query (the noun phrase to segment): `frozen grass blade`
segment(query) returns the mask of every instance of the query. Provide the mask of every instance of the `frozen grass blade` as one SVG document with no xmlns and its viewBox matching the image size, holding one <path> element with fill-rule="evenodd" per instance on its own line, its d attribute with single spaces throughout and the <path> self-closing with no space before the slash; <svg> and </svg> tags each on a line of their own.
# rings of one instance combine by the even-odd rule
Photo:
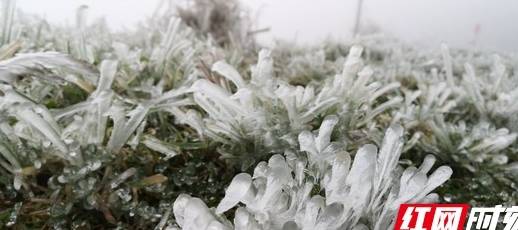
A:
<svg viewBox="0 0 518 230">
<path fill-rule="evenodd" d="M 77 85 L 84 90 L 88 92 L 92 92 L 97 80 L 97 72 L 85 63 L 75 60 L 67 55 L 55 52 L 45 52 L 41 53 L 19 54 L 15 57 L 7 60 L 0 61 L 0 81 L 11 83 L 23 76 L 29 76 L 42 77 L 46 76 L 50 80 L 57 80 L 56 77 L 61 77 L 61 80 L 65 80 Z M 56 71 L 65 71 L 65 73 L 77 74 L 77 76 L 72 75 L 64 77 L 60 75 L 56 75 Z"/>
<path fill-rule="evenodd" d="M 3 46 L 8 44 L 12 42 L 15 37 L 14 31 L 14 20 L 16 8 L 16 1 L 14 0 L 2 0 L 2 33 L 0 46 Z"/>
</svg>

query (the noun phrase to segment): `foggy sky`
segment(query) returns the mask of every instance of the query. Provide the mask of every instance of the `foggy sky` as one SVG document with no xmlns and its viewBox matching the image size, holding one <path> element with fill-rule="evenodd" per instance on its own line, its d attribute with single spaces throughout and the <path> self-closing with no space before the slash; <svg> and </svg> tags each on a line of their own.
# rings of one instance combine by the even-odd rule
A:
<svg viewBox="0 0 518 230">
<path fill-rule="evenodd" d="M 445 42 L 454 47 L 470 48 L 474 47 L 487 50 L 518 52 L 518 1 L 514 0 L 364 0 L 363 22 L 379 26 L 384 33 L 398 38 L 407 42 L 430 48 L 438 47 L 441 42 Z M 292 41 L 302 44 L 314 44 L 327 38 L 342 41 L 350 40 L 357 0 L 243 0 L 244 4 L 250 7 L 252 15 L 257 19 L 259 28 L 270 27 L 271 31 L 260 36 L 260 40 L 267 43 L 274 38 Z M 151 15 L 160 0 L 48 0 L 18 0 L 18 6 L 24 11 L 43 15 L 52 22 L 73 24 L 74 20 L 75 9 L 82 4 L 89 4 L 91 19 L 104 16 L 111 27 L 116 28 L 129 27 L 140 20 Z M 475 29 L 479 25 L 479 36 L 475 37 Z"/>
</svg>

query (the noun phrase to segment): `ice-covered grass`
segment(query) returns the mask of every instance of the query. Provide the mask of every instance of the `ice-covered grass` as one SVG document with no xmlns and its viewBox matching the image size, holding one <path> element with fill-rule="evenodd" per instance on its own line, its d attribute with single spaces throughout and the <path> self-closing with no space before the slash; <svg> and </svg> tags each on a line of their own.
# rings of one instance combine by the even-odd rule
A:
<svg viewBox="0 0 518 230">
<path fill-rule="evenodd" d="M 192 11 L 181 9 L 179 18 L 175 8 L 165 7 L 135 29 L 112 33 L 102 21 L 86 24 L 87 7 L 78 8 L 76 25 L 70 26 L 51 25 L 37 17 L 15 10 L 15 1 L 4 0 L 0 48 L 0 219 L 2 225 L 19 228 L 53 226 L 58 229 L 118 228 L 254 229 L 389 229 L 399 203 L 437 201 L 468 202 L 475 204 L 514 204 L 517 198 L 515 184 L 518 171 L 516 151 L 518 98 L 517 59 L 511 55 L 495 55 L 467 50 L 450 50 L 446 45 L 430 52 L 408 47 L 385 37 L 367 37 L 345 44 L 326 43 L 316 47 L 297 47 L 282 45 L 273 49 L 261 49 L 248 34 L 247 24 L 235 22 L 242 15 L 223 13 L 238 9 L 219 0 L 206 5 L 196 2 Z M 204 21 L 203 14 L 228 16 L 215 21 Z"/>
</svg>

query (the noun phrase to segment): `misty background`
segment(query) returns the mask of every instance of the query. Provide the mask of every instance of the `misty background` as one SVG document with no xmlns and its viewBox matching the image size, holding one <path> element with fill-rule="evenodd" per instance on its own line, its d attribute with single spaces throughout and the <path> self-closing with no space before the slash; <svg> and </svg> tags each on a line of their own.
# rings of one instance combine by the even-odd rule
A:
<svg viewBox="0 0 518 230">
<path fill-rule="evenodd" d="M 362 18 L 364 28 L 378 28 L 385 34 L 417 46 L 436 49 L 444 41 L 451 47 L 480 49 L 489 51 L 510 52 L 518 52 L 518 1 L 510 0 L 364 0 Z M 260 34 L 258 38 L 261 43 L 267 45 L 277 38 L 304 45 L 317 43 L 327 39 L 346 42 L 352 38 L 357 0 L 241 0 L 244 6 L 248 7 L 253 19 L 256 20 L 257 28 L 271 28 L 268 32 Z M 162 0 L 46 0 L 18 0 L 18 8 L 25 12 L 38 14 L 55 23 L 74 24 L 76 8 L 83 4 L 89 5 L 89 20 L 104 16 L 109 26 L 114 29 L 130 28 L 139 21 L 151 16 L 157 6 Z"/>
</svg>

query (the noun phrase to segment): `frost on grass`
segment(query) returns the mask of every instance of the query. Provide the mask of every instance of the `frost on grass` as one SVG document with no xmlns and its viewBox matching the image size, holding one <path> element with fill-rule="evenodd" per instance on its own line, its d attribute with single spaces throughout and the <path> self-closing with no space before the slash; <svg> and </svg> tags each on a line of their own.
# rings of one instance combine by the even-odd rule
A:
<svg viewBox="0 0 518 230">
<path fill-rule="evenodd" d="M 235 22 L 241 14 L 224 14 L 235 7 L 234 2 L 214 0 L 204 6 L 200 0 L 191 9 L 162 4 L 154 15 L 131 30 L 110 31 L 102 20 L 88 20 L 88 7 L 82 5 L 77 11 L 77 21 L 71 26 L 54 25 L 38 17 L 17 11 L 13 0 L 4 0 L 0 21 L 0 223 L 19 228 L 39 228 L 52 225 L 62 229 L 114 227 L 125 228 L 198 228 L 203 227 L 247 229 L 388 229 L 399 203 L 438 200 L 468 202 L 474 205 L 515 204 L 517 199 L 517 112 L 518 80 L 515 56 L 451 49 L 444 45 L 431 52 L 412 48 L 386 37 L 363 37 L 350 45 L 327 43 L 314 47 L 296 47 L 281 43 L 272 51 L 257 47 L 246 21 Z M 431 167 L 436 162 L 450 166 L 454 172 L 450 182 L 443 183 L 453 173 L 448 167 Z M 221 21 L 208 20 L 221 17 Z"/>
<path fill-rule="evenodd" d="M 419 168 L 411 167 L 404 169 L 397 165 L 403 145 L 403 128 L 396 125 L 389 127 L 379 151 L 375 145 L 369 144 L 362 146 L 353 157 L 343 149 L 336 147 L 336 143 L 330 141 L 331 132 L 336 123 L 336 117 L 327 117 L 320 128 L 318 135 L 307 133 L 300 133 L 301 151 L 307 155 L 288 152 L 284 156 L 275 154 L 266 162 L 261 162 L 256 166 L 253 175 L 243 173 L 236 175 L 226 190 L 225 196 L 215 209 L 210 209 L 199 199 L 186 195 L 180 195 L 175 202 L 173 212 L 179 226 L 184 229 L 390 229 L 400 203 L 413 203 L 432 202 L 438 200 L 438 195 L 431 192 L 446 181 L 453 174 L 450 167 L 442 166 L 430 172 L 436 160 L 431 154 L 427 156 Z M 237 206 L 233 222 L 228 220 L 222 214 Z"/>
<path fill-rule="evenodd" d="M 195 81 L 191 88 L 195 103 L 201 107 L 207 114 L 207 118 L 203 119 L 203 123 L 186 123 L 199 130 L 198 132 L 214 140 L 230 145 L 234 143 L 255 143 L 256 147 L 253 153 L 243 152 L 247 147 L 223 150 L 228 158 L 238 158 L 249 164 L 254 163 L 253 158 L 258 158 L 262 154 L 281 150 L 291 146 L 296 145 L 297 133 L 308 128 L 317 118 L 334 112 L 339 114 L 343 119 L 341 126 L 346 130 L 352 130 L 363 127 L 377 116 L 399 105 L 402 101 L 402 97 L 396 96 L 382 103 L 378 103 L 378 98 L 383 96 L 398 88 L 400 83 L 394 83 L 384 86 L 379 82 L 371 80 L 373 72 L 369 67 L 363 65 L 361 58 L 362 48 L 358 46 L 353 46 L 350 51 L 341 73 L 332 77 L 320 85 L 295 86 L 275 76 L 271 52 L 263 49 L 259 52 L 257 64 L 251 67 L 251 75 L 249 80 L 245 80 L 238 71 L 224 61 L 218 61 L 212 66 L 212 71 L 225 78 L 216 80 L 210 79 L 202 79 Z M 242 156 L 237 154 L 252 154 Z"/>
</svg>

